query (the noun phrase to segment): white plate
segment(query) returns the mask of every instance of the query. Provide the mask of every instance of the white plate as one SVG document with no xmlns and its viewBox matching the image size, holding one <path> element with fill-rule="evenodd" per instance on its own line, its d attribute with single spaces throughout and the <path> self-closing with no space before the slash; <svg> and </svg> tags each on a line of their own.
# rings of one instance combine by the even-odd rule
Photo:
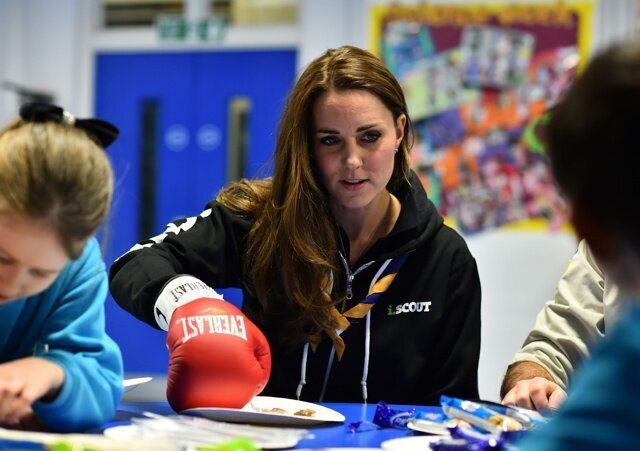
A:
<svg viewBox="0 0 640 451">
<path fill-rule="evenodd" d="M 406 437 L 388 440 L 382 443 L 380 447 L 384 450 L 393 451 L 412 451 L 429 450 L 430 448 L 429 444 L 442 439 L 442 436 L 413 436 L 411 437 Z"/>
<path fill-rule="evenodd" d="M 214 420 L 245 423 L 296 426 L 302 426 L 318 424 L 328 422 L 345 422 L 345 416 L 336 411 L 316 404 L 285 398 L 262 396 L 257 396 L 241 409 L 223 408 L 193 408 L 185 410 L 180 413 L 204 417 Z M 313 410 L 314 414 L 310 416 L 295 415 L 296 412 L 308 409 Z M 271 412 L 270 409 L 282 409 L 287 413 Z"/>
<path fill-rule="evenodd" d="M 140 439 L 139 430 L 136 425 L 122 425 L 104 429 L 103 434 L 108 438 L 120 441 L 126 441 L 136 439 Z M 253 442 L 260 449 L 273 449 L 292 448 L 296 446 L 299 440 L 293 437 L 289 440 L 284 440 L 280 441 L 274 440 L 267 442 Z"/>
<path fill-rule="evenodd" d="M 449 430 L 443 424 L 441 428 L 440 425 L 429 422 L 425 422 L 420 420 L 411 420 L 407 423 L 407 427 L 412 430 L 424 433 L 446 437 L 450 436 Z"/>
<path fill-rule="evenodd" d="M 139 377 L 141 378 L 125 379 L 123 381 L 123 385 L 125 392 L 127 392 L 138 386 L 138 385 L 146 383 L 152 380 L 152 377 Z"/>
</svg>

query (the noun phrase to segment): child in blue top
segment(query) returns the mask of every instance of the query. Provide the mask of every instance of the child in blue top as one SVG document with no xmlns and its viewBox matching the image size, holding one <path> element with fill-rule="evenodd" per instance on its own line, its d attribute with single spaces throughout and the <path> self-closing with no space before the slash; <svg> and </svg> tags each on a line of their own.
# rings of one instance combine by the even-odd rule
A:
<svg viewBox="0 0 640 451">
<path fill-rule="evenodd" d="M 637 127 L 640 114 L 640 43 L 619 43 L 594 58 L 569 91 L 566 97 L 552 112 L 545 134 L 555 177 L 571 203 L 572 221 L 578 234 L 585 238 L 602 268 L 621 289 L 627 302 L 618 322 L 598 346 L 591 358 L 576 373 L 570 387 L 567 401 L 550 423 L 532 435 L 521 447 L 522 451 L 543 450 L 631 450 L 640 448 L 640 303 L 640 186 L 638 175 L 640 168 L 640 134 Z"/>
<path fill-rule="evenodd" d="M 40 104 L 29 104 L 22 107 L 19 118 L 0 131 L 0 426 L 61 431 L 78 431 L 97 426 L 112 418 L 122 394 L 122 359 L 118 347 L 105 333 L 104 302 L 107 291 L 106 273 L 99 247 L 93 236 L 107 214 L 113 189 L 113 176 L 109 161 L 103 149 L 117 137 L 117 129 L 106 122 L 90 119 L 76 119 L 58 107 Z"/>
</svg>

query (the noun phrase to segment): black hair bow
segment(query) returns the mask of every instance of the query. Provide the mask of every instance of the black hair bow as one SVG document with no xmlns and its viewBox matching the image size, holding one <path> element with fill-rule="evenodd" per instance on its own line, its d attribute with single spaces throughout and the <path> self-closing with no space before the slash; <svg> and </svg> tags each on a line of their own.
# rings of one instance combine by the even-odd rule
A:
<svg viewBox="0 0 640 451">
<path fill-rule="evenodd" d="M 20 109 L 20 116 L 23 120 L 33 122 L 46 122 L 51 121 L 74 126 L 84 131 L 96 140 L 104 149 L 115 141 L 119 134 L 118 128 L 106 121 L 98 119 L 84 119 L 76 118 L 58 106 L 44 103 L 25 103 Z"/>
</svg>

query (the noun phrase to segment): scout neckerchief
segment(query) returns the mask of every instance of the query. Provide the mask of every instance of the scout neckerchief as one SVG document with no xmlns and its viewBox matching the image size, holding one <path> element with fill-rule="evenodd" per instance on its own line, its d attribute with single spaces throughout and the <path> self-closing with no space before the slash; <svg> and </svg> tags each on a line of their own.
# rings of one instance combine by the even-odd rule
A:
<svg viewBox="0 0 640 451">
<path fill-rule="evenodd" d="M 367 296 L 358 304 L 341 314 L 334 306 L 331 313 L 338 326 L 336 330 L 325 331 L 332 340 L 339 361 L 345 351 L 345 342 L 339 335 L 350 326 L 349 318 L 363 318 L 382 297 L 384 293 L 389 287 L 395 278 L 398 272 L 406 260 L 408 252 L 393 259 L 386 260 L 380 268 L 374 277 Z M 321 334 L 317 333 L 311 340 L 311 347 L 315 351 L 321 339 Z M 330 303 L 331 301 L 330 295 L 332 282 L 328 280 L 324 293 Z"/>
</svg>

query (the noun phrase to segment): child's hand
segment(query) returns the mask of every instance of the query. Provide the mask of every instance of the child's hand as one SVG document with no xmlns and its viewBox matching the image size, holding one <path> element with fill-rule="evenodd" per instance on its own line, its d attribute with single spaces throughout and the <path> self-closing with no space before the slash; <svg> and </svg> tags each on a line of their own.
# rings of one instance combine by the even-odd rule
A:
<svg viewBox="0 0 640 451">
<path fill-rule="evenodd" d="M 59 366 L 47 360 L 35 357 L 30 357 L 0 364 L 0 424 L 17 426 L 34 414 L 30 406 L 37 400 L 53 400 L 59 392 L 65 377 L 63 369 Z"/>
</svg>

